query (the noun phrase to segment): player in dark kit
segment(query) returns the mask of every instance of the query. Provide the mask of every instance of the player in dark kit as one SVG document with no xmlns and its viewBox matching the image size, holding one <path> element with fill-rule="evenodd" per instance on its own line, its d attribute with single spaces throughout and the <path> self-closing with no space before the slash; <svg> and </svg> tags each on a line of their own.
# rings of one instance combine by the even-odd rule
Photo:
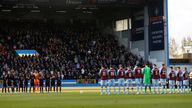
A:
<svg viewBox="0 0 192 108">
<path fill-rule="evenodd" d="M 27 72 L 25 72 L 24 77 L 24 92 L 26 92 L 27 94 L 28 90 L 28 86 L 29 76 Z"/>
<path fill-rule="evenodd" d="M 51 78 L 51 84 L 50 91 L 52 91 L 52 89 L 55 93 L 55 83 L 56 77 L 53 71 L 51 71 L 51 75 L 50 80 Z"/>
<path fill-rule="evenodd" d="M 18 86 L 17 81 L 18 83 L 17 79 L 18 81 L 18 75 L 17 77 L 16 72 L 14 72 L 13 75 L 13 92 L 18 92 Z"/>
<path fill-rule="evenodd" d="M 7 75 L 4 71 L 3 73 L 2 78 L 3 83 L 2 81 L 2 93 L 7 93 L 6 89 L 7 91 Z"/>
<path fill-rule="evenodd" d="M 50 76 L 49 72 L 46 72 L 45 79 L 46 79 L 46 83 L 45 88 L 46 92 L 49 92 L 50 90 Z"/>
<path fill-rule="evenodd" d="M 34 81 L 35 77 L 33 73 L 34 72 L 31 72 L 30 77 L 30 87 L 29 91 L 31 94 L 31 89 L 33 89 L 33 94 L 35 92 Z"/>
<path fill-rule="evenodd" d="M 23 93 L 24 89 L 23 84 L 24 79 L 24 75 L 25 74 L 21 73 L 19 74 L 18 83 L 18 87 L 19 85 L 18 90 L 20 93 L 20 88 Z"/>
<path fill-rule="evenodd" d="M 14 92 L 14 70 L 11 70 L 11 90 L 13 94 Z"/>
<path fill-rule="evenodd" d="M 39 80 L 40 84 L 39 82 L 40 89 L 40 93 L 43 93 L 43 87 L 44 83 L 43 85 L 44 77 L 44 76 L 42 72 L 39 73 L 40 77 L 39 75 Z"/>
<path fill-rule="evenodd" d="M 8 93 L 10 93 L 10 89 L 12 89 L 12 76 L 10 71 L 8 71 L 7 80 L 7 85 Z"/>
<path fill-rule="evenodd" d="M 60 72 L 57 72 L 56 77 L 57 82 L 57 86 L 56 90 L 57 92 L 61 92 L 61 76 Z"/>
</svg>

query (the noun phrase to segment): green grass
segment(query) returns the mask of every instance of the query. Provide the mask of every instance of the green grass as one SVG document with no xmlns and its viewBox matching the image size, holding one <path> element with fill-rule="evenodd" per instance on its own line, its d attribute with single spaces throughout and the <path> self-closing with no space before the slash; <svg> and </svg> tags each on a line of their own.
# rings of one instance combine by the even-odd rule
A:
<svg viewBox="0 0 192 108">
<path fill-rule="evenodd" d="M 58 93 L 42 94 L 0 94 L 0 108 L 192 108 L 192 94 L 181 94 L 153 95 L 108 95 L 103 95 L 101 96 L 97 93 L 86 92 L 82 94 L 81 94 L 77 92 L 66 92 L 68 93 L 56 94 Z"/>
</svg>

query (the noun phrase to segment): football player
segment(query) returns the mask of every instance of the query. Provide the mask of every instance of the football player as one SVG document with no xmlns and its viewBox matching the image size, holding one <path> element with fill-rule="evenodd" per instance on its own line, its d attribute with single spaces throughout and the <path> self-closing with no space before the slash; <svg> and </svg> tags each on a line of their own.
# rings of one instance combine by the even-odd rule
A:
<svg viewBox="0 0 192 108">
<path fill-rule="evenodd" d="M 162 94 L 167 93 L 167 86 L 166 83 L 167 85 L 166 79 L 167 81 L 167 67 L 166 69 L 165 64 L 162 64 L 162 68 L 160 70 L 160 80 L 161 84 Z M 165 88 L 165 93 L 164 91 Z"/>
<path fill-rule="evenodd" d="M 110 94 L 110 90 L 111 86 L 113 86 L 114 92 L 114 94 L 116 94 L 115 81 L 116 74 L 116 70 L 111 66 L 113 65 L 110 65 L 110 69 L 108 71 L 108 94 Z"/>
<path fill-rule="evenodd" d="M 141 67 L 138 65 L 137 65 L 134 70 L 135 80 L 137 90 L 137 94 L 142 93 L 142 80 L 143 76 Z"/>
<path fill-rule="evenodd" d="M 187 71 L 187 67 L 184 68 L 183 79 L 184 77 L 183 82 L 183 91 L 185 94 L 185 90 L 187 87 L 188 91 L 189 92 L 190 92 L 189 81 L 189 72 Z"/>
<path fill-rule="evenodd" d="M 125 74 L 126 78 L 127 90 L 127 94 L 131 93 L 130 92 L 130 88 L 132 91 L 132 95 L 134 93 L 133 84 L 133 77 L 134 79 L 133 73 L 133 69 L 132 71 L 131 66 L 128 66 L 126 71 L 125 72 L 126 76 Z"/>
<path fill-rule="evenodd" d="M 106 93 L 107 95 L 107 71 L 103 65 L 102 64 L 100 71 L 99 70 L 99 74 L 101 81 L 101 89 L 100 93 L 102 96 L 103 92 L 103 87 L 105 87 L 106 89 Z"/>
<path fill-rule="evenodd" d="M 178 72 L 176 74 L 176 83 L 178 91 L 178 93 L 180 93 L 183 91 L 180 92 L 180 88 L 182 90 L 182 87 L 183 83 L 182 85 L 183 79 L 183 73 L 180 67 L 178 67 Z"/>
<path fill-rule="evenodd" d="M 170 69 L 169 78 L 169 83 L 170 93 L 175 93 L 175 79 L 176 75 L 174 70 L 173 67 L 170 67 L 171 71 Z"/>
<path fill-rule="evenodd" d="M 118 80 L 118 94 L 120 94 L 121 88 L 122 85 L 123 89 L 123 93 L 125 93 L 125 87 L 124 82 L 125 84 L 125 78 L 124 80 L 125 76 L 125 70 L 123 68 L 122 64 L 120 64 L 119 67 L 117 74 Z"/>
<path fill-rule="evenodd" d="M 158 92 L 159 94 L 160 92 L 159 79 L 160 77 L 159 70 L 157 66 L 156 65 L 155 63 L 154 66 L 152 70 L 152 82 L 154 89 L 154 94 L 158 93 L 157 92 L 156 91 L 156 86 L 158 88 Z"/>
</svg>

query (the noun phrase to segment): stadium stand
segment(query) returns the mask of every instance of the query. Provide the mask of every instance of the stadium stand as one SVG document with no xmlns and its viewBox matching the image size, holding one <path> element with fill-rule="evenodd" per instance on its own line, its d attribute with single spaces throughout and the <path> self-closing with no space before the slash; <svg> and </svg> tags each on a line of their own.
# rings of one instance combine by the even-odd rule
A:
<svg viewBox="0 0 192 108">
<path fill-rule="evenodd" d="M 63 25 L 45 23 L 37 22 L 16 22 L 2 21 L 0 27 L 0 36 L 1 34 L 0 47 L 1 61 L 2 61 L 0 70 L 2 76 L 2 72 L 6 72 L 9 70 L 16 71 L 17 74 L 24 72 L 29 72 L 36 70 L 44 72 L 42 73 L 47 73 L 51 71 L 57 72 L 58 71 L 62 72 L 62 79 L 77 79 L 86 78 L 97 79 L 97 74 L 99 70 L 101 63 L 108 67 L 112 63 L 116 68 L 120 62 L 125 66 L 130 65 L 133 67 L 138 63 L 143 63 L 143 59 L 138 59 L 138 57 L 128 51 L 123 46 L 119 46 L 117 41 L 114 36 L 110 35 L 105 35 L 96 28 L 75 28 Z M 29 56 L 19 57 L 15 51 L 17 49 L 33 49 L 38 50 L 39 56 Z"/>
</svg>

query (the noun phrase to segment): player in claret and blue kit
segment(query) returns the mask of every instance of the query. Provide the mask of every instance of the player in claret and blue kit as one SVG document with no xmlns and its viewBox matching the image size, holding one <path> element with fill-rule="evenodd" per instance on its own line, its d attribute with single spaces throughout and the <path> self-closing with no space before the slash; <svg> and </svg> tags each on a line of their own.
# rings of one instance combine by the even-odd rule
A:
<svg viewBox="0 0 192 108">
<path fill-rule="evenodd" d="M 186 87 L 188 89 L 188 93 L 190 93 L 189 80 L 189 71 L 188 73 L 186 66 L 183 74 L 183 79 L 184 77 L 183 82 L 183 90 L 184 94 L 185 92 Z"/>
<path fill-rule="evenodd" d="M 179 90 L 182 90 L 182 87 L 183 83 L 182 85 L 183 79 L 183 73 L 180 67 L 178 67 L 178 72 L 176 74 L 176 83 L 178 91 L 178 93 L 179 93 L 183 92 Z"/>
<path fill-rule="evenodd" d="M 167 84 L 166 86 L 167 82 L 166 79 L 167 81 L 167 69 L 164 64 L 162 64 L 162 68 L 160 70 L 160 80 L 161 84 L 162 94 L 167 93 Z M 165 88 L 165 93 L 164 91 Z"/>
<path fill-rule="evenodd" d="M 171 70 L 169 74 L 169 83 L 170 93 L 175 93 L 175 83 L 176 75 L 174 69 L 173 71 L 173 67 L 170 67 Z"/>
<path fill-rule="evenodd" d="M 125 84 L 125 78 L 124 80 L 125 76 L 125 70 L 123 68 L 122 64 L 120 64 L 119 67 L 117 74 L 118 80 L 118 94 L 120 94 L 121 90 L 121 85 L 123 88 L 123 93 L 125 93 L 125 87 L 124 82 Z"/>
<path fill-rule="evenodd" d="M 133 80 L 134 76 L 133 71 L 131 68 L 131 66 L 128 66 L 126 71 L 125 72 L 126 79 L 127 89 L 127 94 L 131 93 L 130 92 L 130 88 L 131 90 L 133 95 L 134 91 L 133 86 Z"/>
<path fill-rule="evenodd" d="M 159 81 L 160 75 L 158 67 L 157 67 L 155 63 L 154 66 L 152 70 L 152 82 L 154 89 L 154 94 L 156 94 L 157 93 L 156 90 L 156 86 L 158 88 L 158 94 L 159 92 L 160 94 L 160 90 Z"/>
<path fill-rule="evenodd" d="M 113 65 L 110 65 L 110 69 L 108 71 L 108 94 L 110 94 L 111 90 L 110 89 L 113 85 L 114 94 L 116 94 L 115 81 L 116 74 L 116 70 L 111 66 Z"/>
<path fill-rule="evenodd" d="M 102 96 L 104 87 L 106 88 L 106 95 L 107 93 L 107 71 L 104 66 L 101 66 L 101 68 L 99 72 L 99 75 L 101 80 L 100 84 L 101 82 L 101 89 L 100 93 Z"/>
<path fill-rule="evenodd" d="M 135 81 L 137 90 L 137 94 L 142 93 L 142 80 L 143 76 L 141 67 L 138 65 L 137 65 L 134 70 L 135 77 Z"/>
</svg>

